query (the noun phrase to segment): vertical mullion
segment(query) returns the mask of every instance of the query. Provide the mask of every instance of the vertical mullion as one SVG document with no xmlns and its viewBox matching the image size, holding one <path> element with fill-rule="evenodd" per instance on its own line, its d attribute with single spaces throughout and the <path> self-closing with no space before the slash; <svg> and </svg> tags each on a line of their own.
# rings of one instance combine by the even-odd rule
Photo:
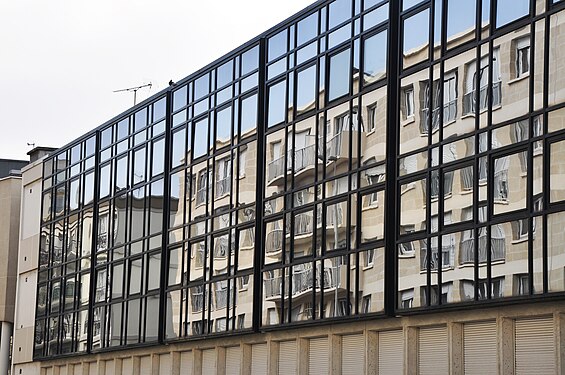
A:
<svg viewBox="0 0 565 375">
<path fill-rule="evenodd" d="M 400 1 L 392 1 L 389 5 L 388 45 L 387 74 L 387 113 L 386 150 L 386 181 L 385 194 L 387 198 L 385 202 L 385 221 L 384 225 L 385 241 L 385 253 L 384 308 L 386 316 L 394 316 L 396 309 L 396 302 L 398 263 L 396 247 L 396 239 L 401 216 L 395 214 L 400 206 L 397 182 L 397 157 L 399 149 L 398 141 L 399 123 L 398 109 L 399 105 L 399 87 L 401 83 L 399 78 L 400 48 L 402 37 L 400 17 Z"/>
</svg>

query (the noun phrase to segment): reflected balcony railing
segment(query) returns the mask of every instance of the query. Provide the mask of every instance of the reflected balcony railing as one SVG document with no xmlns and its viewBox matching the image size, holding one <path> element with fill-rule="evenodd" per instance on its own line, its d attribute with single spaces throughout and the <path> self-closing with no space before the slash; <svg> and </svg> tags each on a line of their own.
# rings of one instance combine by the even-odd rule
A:
<svg viewBox="0 0 565 375">
<path fill-rule="evenodd" d="M 475 94 L 476 90 L 473 90 L 468 93 L 464 94 L 463 99 L 463 115 L 472 114 L 476 113 L 477 109 L 476 100 Z M 492 99 L 492 105 L 493 107 L 497 106 L 501 104 L 502 88 L 501 81 L 493 82 L 492 87 L 493 98 Z M 479 97 L 479 111 L 484 110 L 488 107 L 488 84 L 480 88 Z"/>
<path fill-rule="evenodd" d="M 452 244 L 448 245 L 442 246 L 441 257 L 442 268 L 447 268 L 453 266 L 453 262 L 452 255 L 455 249 L 455 245 Z M 431 247 L 431 270 L 436 271 L 438 270 L 439 260 L 438 247 Z M 421 271 L 427 270 L 428 266 L 428 254 L 426 246 L 422 246 L 420 255 L 421 263 Z"/>
<path fill-rule="evenodd" d="M 336 227 L 334 226 L 337 219 L 337 226 L 343 226 L 343 213 L 344 207 L 341 206 L 347 204 L 344 202 L 327 207 L 326 216 L 326 226 Z M 317 226 L 320 227 L 322 226 L 322 217 L 321 212 L 322 211 L 318 210 L 317 221 Z"/>
<path fill-rule="evenodd" d="M 311 234 L 313 233 L 313 217 L 311 213 L 302 213 L 296 215 L 294 219 L 294 236 L 298 236 L 302 235 Z M 287 232 L 290 233 L 290 231 Z"/>
<path fill-rule="evenodd" d="M 295 296 L 313 289 L 314 285 L 314 276 L 316 287 L 319 289 L 321 285 L 320 270 L 315 271 L 311 266 L 298 270 L 294 270 L 291 277 L 285 276 L 285 298 L 288 297 L 289 292 L 292 291 L 292 295 Z M 339 286 L 340 273 L 340 267 L 336 266 L 326 267 L 325 266 L 323 274 L 324 289 L 331 289 Z M 265 298 L 279 297 L 281 296 L 282 288 L 282 280 L 284 279 L 280 276 L 264 279 L 265 293 Z"/>
<path fill-rule="evenodd" d="M 283 234 L 283 230 L 281 229 L 274 229 L 267 234 L 266 243 L 266 250 L 267 254 L 271 253 L 275 253 L 280 251 L 282 250 Z"/>
<path fill-rule="evenodd" d="M 443 105 L 443 123 L 446 124 L 455 120 L 457 116 L 457 98 L 456 98 L 448 102 Z M 430 108 L 423 108 L 420 126 L 420 130 L 421 134 L 428 134 Z M 438 106 L 432 110 L 432 132 L 436 131 L 439 127 L 440 117 L 440 107 Z"/>
<path fill-rule="evenodd" d="M 474 237 L 473 239 L 469 233 L 469 238 L 464 239 L 461 243 L 460 247 L 461 261 L 462 264 L 473 264 L 475 261 L 475 248 Z M 505 261 L 505 238 L 491 238 L 491 244 L 490 248 L 491 254 L 491 261 Z M 478 252 L 479 263 L 483 263 L 487 262 L 487 253 L 488 249 L 487 244 L 487 237 L 485 233 L 479 237 Z"/>
<path fill-rule="evenodd" d="M 268 177 L 268 183 L 280 177 L 284 176 L 285 171 L 292 171 L 292 164 L 294 159 L 294 173 L 298 173 L 306 168 L 314 166 L 318 156 L 316 150 L 316 145 L 310 145 L 294 151 L 290 151 L 287 153 L 286 168 L 285 165 L 285 156 L 283 155 L 268 163 L 267 171 Z"/>
<path fill-rule="evenodd" d="M 231 176 L 228 175 L 228 176 L 216 181 L 216 186 L 215 196 L 218 197 L 228 194 L 231 192 Z"/>
<path fill-rule="evenodd" d="M 326 147 L 326 160 L 328 160 L 338 158 L 341 156 L 349 156 L 347 155 L 342 155 L 342 147 L 343 133 L 341 132 L 329 139 L 327 144 Z"/>
</svg>

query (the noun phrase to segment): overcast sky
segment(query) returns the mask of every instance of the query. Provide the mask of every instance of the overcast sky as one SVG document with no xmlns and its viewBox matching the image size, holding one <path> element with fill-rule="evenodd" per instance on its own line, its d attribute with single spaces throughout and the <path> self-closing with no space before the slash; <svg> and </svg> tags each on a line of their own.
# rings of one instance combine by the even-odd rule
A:
<svg viewBox="0 0 565 375">
<path fill-rule="evenodd" d="M 206 1 L 184 0 L 0 0 L 0 158 L 27 159 L 28 142 L 40 146 L 60 147 L 122 112 L 133 104 L 133 94 L 112 91 L 152 82 L 154 88 L 138 90 L 138 102 L 166 87 L 170 79 L 177 81 L 204 66 L 312 3 L 314 0 L 226 0 Z"/>
</svg>

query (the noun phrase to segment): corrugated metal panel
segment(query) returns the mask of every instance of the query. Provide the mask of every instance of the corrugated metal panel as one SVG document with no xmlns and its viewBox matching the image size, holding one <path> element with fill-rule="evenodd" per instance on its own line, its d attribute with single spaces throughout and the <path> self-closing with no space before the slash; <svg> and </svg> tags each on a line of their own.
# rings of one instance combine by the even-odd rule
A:
<svg viewBox="0 0 565 375">
<path fill-rule="evenodd" d="M 263 344 L 256 344 L 252 346 L 252 358 L 251 375 L 262 375 L 267 374 L 267 343 Z"/>
<path fill-rule="evenodd" d="M 281 375 L 291 375 L 296 374 L 297 370 L 297 352 L 296 341 L 287 341 L 283 342 L 280 342 L 279 346 L 278 373 Z"/>
<path fill-rule="evenodd" d="M 181 352 L 180 357 L 180 365 L 181 373 L 184 374 L 188 375 L 192 375 L 193 367 L 193 352 L 191 351 L 187 351 L 185 352 Z"/>
<path fill-rule="evenodd" d="M 365 351 L 365 342 L 363 334 L 359 334 L 355 335 L 350 335 L 342 336 L 342 375 L 358 375 L 364 373 Z"/>
<path fill-rule="evenodd" d="M 234 347 L 228 347 L 226 350 L 226 375 L 239 375 L 241 366 L 241 350 L 239 346 Z"/>
<path fill-rule="evenodd" d="M 329 371 L 329 351 L 328 338 L 327 337 L 323 338 L 309 339 L 309 375 L 326 375 Z"/>
<path fill-rule="evenodd" d="M 475 374 L 479 375 L 498 374 L 497 353 L 498 353 L 497 342 L 497 328 L 496 321 L 491 321 L 487 322 L 466 323 L 463 328 L 464 352 L 464 365 L 465 373 L 470 375 Z"/>
<path fill-rule="evenodd" d="M 516 374 L 533 374 L 540 375 L 556 373 L 556 360 L 553 318 L 549 318 L 537 319 L 524 319 L 516 320 L 515 325 L 515 356 Z"/>
<path fill-rule="evenodd" d="M 379 332 L 378 341 L 378 375 L 404 375 L 404 347 L 403 330 L 395 330 L 393 331 L 387 331 Z"/>
<path fill-rule="evenodd" d="M 448 347 L 447 328 L 445 327 L 440 327 L 420 328 L 419 333 L 419 354 L 418 359 L 419 375 L 432 375 L 449 374 Z"/>
<path fill-rule="evenodd" d="M 216 353 L 215 349 L 208 349 L 202 351 L 202 375 L 206 374 L 215 375 L 216 373 Z"/>
</svg>

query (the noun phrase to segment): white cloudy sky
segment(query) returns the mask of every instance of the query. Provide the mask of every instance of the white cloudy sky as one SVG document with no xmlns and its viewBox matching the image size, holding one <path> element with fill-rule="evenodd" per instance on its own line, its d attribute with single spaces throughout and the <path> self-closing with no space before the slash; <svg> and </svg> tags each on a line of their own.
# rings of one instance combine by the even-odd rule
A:
<svg viewBox="0 0 565 375">
<path fill-rule="evenodd" d="M 179 80 L 235 48 L 310 4 L 314 0 L 223 0 L 209 1 L 187 0 L 0 0 L 0 158 L 27 159 L 28 142 L 43 146 L 60 147 L 133 105 L 133 93 L 112 93 L 115 90 L 153 82 L 152 90 L 142 89 L 138 92 L 138 102 L 166 87 L 170 79 Z"/>
</svg>

